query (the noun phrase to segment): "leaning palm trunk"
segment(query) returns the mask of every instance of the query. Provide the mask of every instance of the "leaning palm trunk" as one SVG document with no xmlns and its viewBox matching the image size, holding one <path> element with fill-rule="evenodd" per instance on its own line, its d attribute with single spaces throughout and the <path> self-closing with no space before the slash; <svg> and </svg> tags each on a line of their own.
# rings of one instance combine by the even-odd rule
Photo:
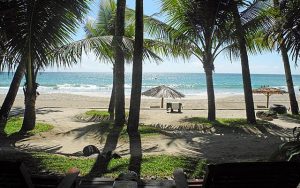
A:
<svg viewBox="0 0 300 188">
<path fill-rule="evenodd" d="M 213 78 L 213 68 L 212 70 L 211 66 L 206 66 L 205 68 L 204 66 L 206 78 L 207 89 L 208 103 L 208 120 L 210 121 L 214 121 L 216 120 L 216 116 L 215 99 L 214 89 Z"/>
<path fill-rule="evenodd" d="M 111 121 L 114 120 L 115 102 L 115 78 L 116 80 L 115 66 L 113 66 L 113 83 L 111 95 L 110 100 L 109 107 L 108 111 L 110 115 L 110 119 Z"/>
<path fill-rule="evenodd" d="M 288 56 L 288 50 L 287 50 L 285 42 L 284 43 L 283 38 L 281 34 L 280 37 L 278 39 L 280 44 L 279 44 L 283 62 L 285 71 L 286 81 L 287 86 L 289 95 L 291 110 L 292 114 L 296 115 L 299 114 L 299 109 L 295 94 L 293 81 L 291 72 L 289 59 Z M 278 0 L 274 0 L 273 3 L 274 3 L 274 7 L 279 7 L 279 2 Z"/>
<path fill-rule="evenodd" d="M 139 124 L 140 110 L 141 99 L 142 77 L 142 70 L 143 56 L 142 58 L 143 50 L 143 34 L 144 30 L 143 25 L 143 0 L 136 0 L 136 16 L 135 39 L 134 53 L 133 62 L 132 83 L 131 94 L 130 107 L 128 123 L 127 131 L 129 135 L 130 147 L 130 157 L 129 170 L 135 172 L 140 175 L 141 168 L 142 154 L 141 137 L 138 128 Z"/>
<path fill-rule="evenodd" d="M 18 68 L 17 68 L 11 83 L 10 86 L 9 90 L 1 107 L 0 112 L 0 134 L 3 133 L 4 133 L 5 125 L 6 125 L 9 114 L 14 102 L 22 79 L 24 75 L 24 71 L 25 67 L 24 68 L 24 63 L 21 62 L 18 66 Z"/>
<path fill-rule="evenodd" d="M 122 40 L 124 35 L 125 17 L 125 12 L 126 0 L 118 0 L 117 3 L 117 9 L 116 26 L 114 39 L 115 55 L 116 53 L 115 62 L 115 69 L 116 73 L 115 86 L 115 126 L 119 127 L 124 125 L 125 121 L 125 104 L 124 83 L 124 70 L 125 72 L 124 65 L 124 53 L 122 47 Z"/>
<path fill-rule="evenodd" d="M 297 115 L 299 114 L 299 109 L 295 93 L 294 88 L 293 80 L 291 72 L 289 60 L 287 50 L 283 41 L 280 46 L 280 48 L 284 65 L 286 80 L 289 95 L 291 110 L 292 114 Z"/>
<path fill-rule="evenodd" d="M 239 44 L 242 72 L 244 91 L 245 103 L 246 107 L 246 111 L 247 121 L 252 124 L 256 124 L 256 120 L 255 115 L 253 98 L 251 80 L 249 65 L 247 51 L 246 47 L 245 32 L 243 28 L 242 27 L 241 20 L 236 2 L 233 2 L 233 7 L 234 23 L 236 27 L 238 43 Z"/>
</svg>

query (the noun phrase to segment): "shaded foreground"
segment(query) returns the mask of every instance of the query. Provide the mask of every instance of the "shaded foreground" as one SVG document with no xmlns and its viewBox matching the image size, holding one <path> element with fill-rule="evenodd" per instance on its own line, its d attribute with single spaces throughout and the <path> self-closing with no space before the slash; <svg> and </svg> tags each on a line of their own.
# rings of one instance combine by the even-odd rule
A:
<svg viewBox="0 0 300 188">
<path fill-rule="evenodd" d="M 140 132 L 142 136 L 143 153 L 147 155 L 143 158 L 141 177 L 147 179 L 169 179 L 174 169 L 179 168 L 183 168 L 187 171 L 190 178 L 202 177 L 204 173 L 204 167 L 206 163 L 236 162 L 239 161 L 267 161 L 271 155 L 280 144 L 291 136 L 291 129 L 286 129 L 264 121 L 259 121 L 259 124 L 255 126 L 249 126 L 245 119 L 220 119 L 212 123 L 203 118 L 195 117 L 190 118 L 183 118 L 180 122 L 186 126 L 180 127 L 167 127 L 156 125 L 140 127 Z M 90 158 L 82 157 L 81 148 L 79 145 L 97 144 L 99 140 L 105 143 L 105 138 L 111 128 L 110 122 L 94 123 L 90 122 L 86 123 L 82 122 L 76 122 L 82 125 L 80 128 L 70 127 L 65 126 L 62 132 L 57 132 L 57 126 L 49 132 L 38 132 L 34 135 L 29 135 L 25 137 L 17 137 L 11 136 L 3 140 L 1 143 L 9 143 L 1 149 L 1 159 L 19 159 L 25 162 L 28 166 L 33 174 L 62 174 L 72 167 L 76 167 L 80 169 L 82 176 L 93 177 L 97 176 L 98 172 L 91 171 L 96 159 L 95 156 Z M 121 159 L 112 159 L 104 176 L 116 178 L 121 172 L 127 171 L 128 161 L 128 138 L 125 128 L 121 133 L 117 150 L 122 157 Z M 103 146 L 100 141 L 99 147 Z"/>
<path fill-rule="evenodd" d="M 244 161 L 266 161 L 280 144 L 291 137 L 292 128 L 300 122 L 295 118 L 285 116 L 273 121 L 273 123 L 261 121 L 255 126 L 248 125 L 244 117 L 244 109 L 238 108 L 243 101 L 238 101 L 233 97 L 226 103 L 220 103 L 223 109 L 217 111 L 221 118 L 211 123 L 200 117 L 205 115 L 206 111 L 201 109 L 191 110 L 191 105 L 195 103 L 195 99 L 183 101 L 189 109 L 184 108 L 182 113 L 168 113 L 163 109 L 147 109 L 145 105 L 157 104 L 157 99 L 145 100 L 141 115 L 142 121 L 145 125 L 140 127 L 144 157 L 142 168 L 142 178 L 151 179 L 159 179 L 170 178 L 174 169 L 180 166 L 187 171 L 190 178 L 203 176 L 203 164 Z M 90 170 L 96 158 L 83 158 L 81 151 L 87 145 L 92 144 L 102 149 L 105 142 L 105 138 L 110 129 L 110 123 L 97 123 L 92 121 L 104 121 L 100 118 L 77 119 L 78 114 L 93 115 L 98 113 L 95 109 L 84 106 L 97 106 L 99 101 L 92 97 L 86 97 L 83 104 L 81 96 L 71 95 L 59 95 L 63 97 L 57 99 L 56 95 L 41 96 L 41 101 L 38 105 L 37 116 L 38 121 L 53 125 L 53 130 L 38 131 L 25 137 L 11 137 L 0 143 L 8 143 L 1 146 L 1 156 L 11 156 L 9 152 L 22 152 L 32 172 L 44 174 L 63 174 L 68 168 L 76 166 L 81 170 L 82 176 L 90 177 L 95 175 Z M 121 155 L 122 159 L 113 159 L 105 176 L 110 177 L 115 177 L 123 171 L 125 171 L 128 164 L 128 136 L 125 129 L 121 133 L 116 151 Z M 12 111 L 14 115 L 21 114 L 23 109 L 17 107 L 23 103 L 20 97 Z M 258 96 L 258 102 L 265 102 L 264 97 Z M 278 98 L 276 102 L 281 102 L 283 98 Z M 197 166 L 189 166 L 191 162 Z M 103 117 L 108 115 L 100 113 Z M 200 100 L 200 105 L 204 103 Z"/>
</svg>

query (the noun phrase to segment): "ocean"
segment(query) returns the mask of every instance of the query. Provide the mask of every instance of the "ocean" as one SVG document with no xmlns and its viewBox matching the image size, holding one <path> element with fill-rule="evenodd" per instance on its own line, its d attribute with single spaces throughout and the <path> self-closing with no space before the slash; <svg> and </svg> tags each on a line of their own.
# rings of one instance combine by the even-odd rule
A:
<svg viewBox="0 0 300 188">
<path fill-rule="evenodd" d="M 94 96 L 100 94 L 109 96 L 112 88 L 112 73 L 99 73 L 84 72 L 80 73 L 76 72 L 43 72 L 38 75 L 37 81 L 39 84 L 38 93 L 60 93 L 81 94 Z M 187 95 L 206 95 L 206 87 L 205 74 L 201 73 L 144 73 L 143 78 L 143 85 L 142 90 L 144 91 L 153 87 L 161 85 L 167 85 Z M 242 74 L 218 74 L 214 74 L 214 86 L 216 94 L 225 94 L 229 95 L 234 94 L 243 94 Z M 286 89 L 285 76 L 283 75 L 259 74 L 254 74 L 251 76 L 253 89 L 265 85 Z M 9 87 L 13 75 L 3 72 L 0 75 L 0 94 L 5 94 Z M 129 96 L 131 88 L 131 73 L 125 73 L 125 94 Z M 294 75 L 293 77 L 296 93 L 299 94 L 300 80 L 300 75 Z M 25 81 L 23 78 L 19 93 L 21 93 Z"/>
</svg>

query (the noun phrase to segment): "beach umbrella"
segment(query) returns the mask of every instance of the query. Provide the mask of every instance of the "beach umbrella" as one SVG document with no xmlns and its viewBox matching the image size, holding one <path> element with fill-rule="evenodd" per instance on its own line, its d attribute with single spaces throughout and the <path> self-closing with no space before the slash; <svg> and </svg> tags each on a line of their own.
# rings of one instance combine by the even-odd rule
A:
<svg viewBox="0 0 300 188">
<path fill-rule="evenodd" d="M 265 94 L 263 95 L 267 96 L 267 109 L 269 106 L 269 99 L 271 95 L 276 94 L 282 94 L 287 93 L 286 91 L 278 88 L 274 88 L 266 86 L 262 86 L 261 88 L 255 89 L 254 88 L 253 93 L 258 94 Z"/>
<path fill-rule="evenodd" d="M 164 98 L 173 98 L 173 99 L 177 98 L 181 98 L 185 97 L 185 95 L 179 92 L 174 89 L 171 88 L 164 85 L 160 85 L 162 86 L 155 87 L 148 90 L 142 93 L 142 95 L 153 97 L 161 98 L 161 108 L 163 108 Z"/>
</svg>

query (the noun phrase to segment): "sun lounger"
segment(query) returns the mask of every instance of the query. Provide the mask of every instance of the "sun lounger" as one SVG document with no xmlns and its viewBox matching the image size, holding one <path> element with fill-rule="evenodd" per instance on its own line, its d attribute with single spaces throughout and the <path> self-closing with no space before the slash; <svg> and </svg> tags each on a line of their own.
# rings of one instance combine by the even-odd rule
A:
<svg viewBox="0 0 300 188">
<path fill-rule="evenodd" d="M 50 188 L 50 187 L 57 188 L 68 188 L 75 187 L 75 181 L 79 173 L 80 172 L 76 169 L 71 169 L 67 174 L 65 177 L 49 176 L 30 176 L 27 169 L 26 168 L 23 163 L 19 162 L 11 161 L 0 161 L 0 187 L 3 188 L 47 188 L 45 187 Z"/>
<path fill-rule="evenodd" d="M 197 186 L 191 186 L 187 181 L 186 177 L 183 172 L 183 170 L 177 170 L 174 172 L 174 176 L 176 184 L 176 188 L 200 187 L 207 188 L 296 188 L 300 181 L 300 163 L 288 162 L 245 162 L 241 163 L 227 163 L 215 165 L 208 165 L 207 173 L 203 181 L 199 181 Z"/>
<path fill-rule="evenodd" d="M 170 108 L 171 112 L 174 112 L 174 110 L 178 110 L 176 111 L 180 113 L 182 108 L 182 103 L 174 102 L 170 102 L 172 103 L 167 103 L 167 110 L 168 112 Z"/>
</svg>

